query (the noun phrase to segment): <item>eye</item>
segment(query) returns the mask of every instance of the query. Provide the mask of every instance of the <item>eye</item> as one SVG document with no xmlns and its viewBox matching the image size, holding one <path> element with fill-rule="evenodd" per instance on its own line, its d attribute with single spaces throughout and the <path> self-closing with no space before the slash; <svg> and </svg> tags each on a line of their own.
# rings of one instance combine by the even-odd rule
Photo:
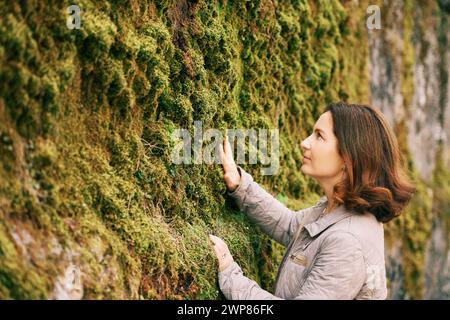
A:
<svg viewBox="0 0 450 320">
<path fill-rule="evenodd" d="M 323 137 L 319 134 L 321 133 L 317 132 L 318 139 L 319 138 L 323 140 Z"/>
</svg>

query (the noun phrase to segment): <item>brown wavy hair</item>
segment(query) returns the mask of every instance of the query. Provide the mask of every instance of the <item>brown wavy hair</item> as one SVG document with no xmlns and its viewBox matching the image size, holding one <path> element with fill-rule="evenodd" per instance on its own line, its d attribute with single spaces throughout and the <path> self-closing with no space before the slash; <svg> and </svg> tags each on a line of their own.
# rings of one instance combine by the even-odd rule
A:
<svg viewBox="0 0 450 320">
<path fill-rule="evenodd" d="M 334 186 L 333 198 L 335 205 L 343 205 L 349 210 L 353 210 L 359 213 L 369 212 L 375 215 L 378 221 L 385 223 L 400 215 L 402 210 L 408 203 L 416 190 L 410 180 L 401 167 L 401 160 L 398 143 L 393 131 L 385 119 L 382 113 L 367 105 L 349 104 L 339 102 L 328 105 L 325 112 L 330 111 L 333 121 L 334 133 L 338 141 L 338 150 L 345 163 L 346 178 Z"/>
</svg>

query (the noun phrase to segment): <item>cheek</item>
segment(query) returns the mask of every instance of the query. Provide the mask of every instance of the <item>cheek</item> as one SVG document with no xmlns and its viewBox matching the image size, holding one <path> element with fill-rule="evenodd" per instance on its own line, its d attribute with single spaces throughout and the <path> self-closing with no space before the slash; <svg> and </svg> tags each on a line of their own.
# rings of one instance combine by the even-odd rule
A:
<svg viewBox="0 0 450 320">
<path fill-rule="evenodd" d="M 342 161 L 336 149 L 327 146 L 323 146 L 317 149 L 317 155 L 316 153 L 313 163 L 314 168 L 318 169 L 325 173 L 333 174 L 340 170 Z"/>
</svg>

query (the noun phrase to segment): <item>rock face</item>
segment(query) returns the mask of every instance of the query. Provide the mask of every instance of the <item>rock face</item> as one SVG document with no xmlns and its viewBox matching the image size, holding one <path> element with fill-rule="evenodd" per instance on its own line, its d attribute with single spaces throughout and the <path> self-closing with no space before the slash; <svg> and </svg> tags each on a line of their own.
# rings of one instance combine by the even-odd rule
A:
<svg viewBox="0 0 450 320">
<path fill-rule="evenodd" d="M 271 291 L 283 249 L 241 216 L 227 199 L 219 165 L 175 165 L 171 158 L 174 130 L 181 128 L 193 133 L 194 121 L 202 121 L 203 129 L 279 129 L 280 139 L 280 169 L 277 176 L 260 175 L 261 163 L 243 165 L 266 189 L 295 209 L 311 205 L 320 197 L 318 185 L 300 173 L 300 141 L 307 136 L 328 102 L 342 100 L 378 106 L 395 129 L 410 171 L 418 181 L 418 193 L 407 213 L 386 228 L 388 274 L 391 298 L 449 298 L 448 269 L 450 132 L 448 1 L 380 1 L 382 30 L 367 30 L 365 22 L 368 1 L 142 1 L 132 0 L 103 2 L 84 0 L 78 2 L 81 12 L 80 29 L 67 28 L 71 18 L 62 2 L 48 7 L 44 2 L 0 1 L 0 226 L 0 298 L 27 299 L 214 299 L 220 297 L 216 284 L 217 268 L 207 237 L 210 232 L 224 238 L 247 275 Z"/>
<path fill-rule="evenodd" d="M 448 80 L 450 71 L 450 58 L 448 13 L 436 3 L 430 1 L 427 5 L 409 2 L 394 1 L 389 4 L 385 1 L 381 10 L 384 15 L 382 30 L 369 31 L 371 103 L 380 108 L 401 137 L 402 130 L 406 131 L 406 144 L 411 160 L 426 188 L 429 198 L 432 202 L 429 218 L 431 222 L 426 242 L 425 257 L 421 258 L 425 266 L 425 280 L 421 295 L 422 298 L 448 299 L 450 282 L 448 215 L 448 199 L 435 196 L 436 189 L 448 188 L 448 182 L 444 186 L 436 184 L 436 175 L 444 174 L 440 170 L 448 171 L 450 167 L 450 84 Z M 403 284 L 405 281 L 401 266 L 404 262 L 400 253 L 401 243 L 394 242 L 388 250 L 387 258 L 391 284 L 391 297 L 396 299 L 411 298 Z"/>
</svg>

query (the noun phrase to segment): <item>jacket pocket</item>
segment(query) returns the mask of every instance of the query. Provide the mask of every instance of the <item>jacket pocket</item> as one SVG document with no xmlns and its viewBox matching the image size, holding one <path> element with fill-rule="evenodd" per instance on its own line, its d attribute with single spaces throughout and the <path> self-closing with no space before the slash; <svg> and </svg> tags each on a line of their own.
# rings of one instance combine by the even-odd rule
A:
<svg viewBox="0 0 450 320">
<path fill-rule="evenodd" d="M 307 259 L 306 255 L 300 254 L 291 254 L 289 257 L 290 260 L 294 263 L 300 266 L 301 266 L 305 267 L 307 263 Z"/>
<path fill-rule="evenodd" d="M 286 264 L 286 268 L 284 274 L 283 281 L 279 284 L 283 287 L 283 292 L 285 292 L 286 299 L 292 299 L 298 295 L 304 282 L 304 278 L 306 273 L 306 260 L 304 256 L 296 255 L 291 254 L 288 259 Z"/>
</svg>

